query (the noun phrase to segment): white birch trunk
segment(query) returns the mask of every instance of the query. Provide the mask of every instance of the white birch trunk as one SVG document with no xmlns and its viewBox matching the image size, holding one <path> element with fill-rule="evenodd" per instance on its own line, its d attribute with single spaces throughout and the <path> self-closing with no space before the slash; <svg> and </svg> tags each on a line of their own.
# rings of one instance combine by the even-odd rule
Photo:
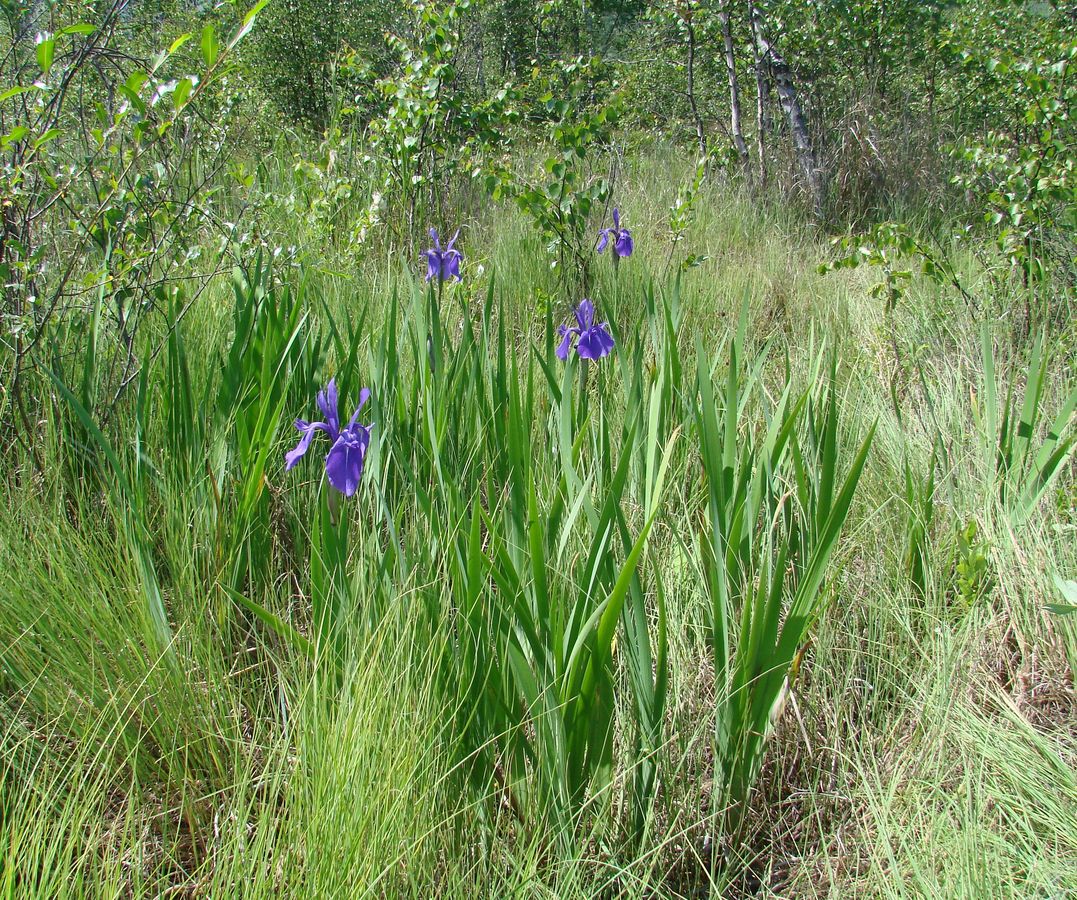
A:
<svg viewBox="0 0 1077 900">
<path fill-rule="evenodd" d="M 707 159 L 707 144 L 703 121 L 698 109 L 695 94 L 695 61 L 696 39 L 694 28 L 690 19 L 685 19 L 688 41 L 687 90 L 688 98 L 695 126 L 697 141 L 702 158 Z"/>
<path fill-rule="evenodd" d="M 731 128 L 733 143 L 742 167 L 747 171 L 749 164 L 749 155 L 742 128 L 740 95 L 736 69 L 736 62 L 729 10 L 729 0 L 721 0 L 718 11 L 718 16 L 723 38 L 725 61 L 730 92 Z"/>
<path fill-rule="evenodd" d="M 765 192 L 767 183 L 766 136 L 770 128 L 770 122 L 767 107 L 769 100 L 769 82 L 761 55 L 753 39 L 753 65 L 756 81 L 756 139 L 757 161 L 757 186 L 760 193 Z"/>
<path fill-rule="evenodd" d="M 822 176 L 816 161 L 805 114 L 797 96 L 791 71 L 787 63 L 767 37 L 762 13 L 758 5 L 750 2 L 749 7 L 751 27 L 760 67 L 774 83 L 783 110 L 788 120 L 793 140 L 795 154 L 812 201 L 814 216 L 819 220 L 823 219 L 825 194 Z"/>
</svg>

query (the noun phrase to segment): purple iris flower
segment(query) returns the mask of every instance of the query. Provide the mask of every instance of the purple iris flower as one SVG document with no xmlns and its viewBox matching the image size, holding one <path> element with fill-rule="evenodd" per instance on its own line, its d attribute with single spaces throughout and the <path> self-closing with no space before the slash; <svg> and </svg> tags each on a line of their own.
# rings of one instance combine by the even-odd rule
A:
<svg viewBox="0 0 1077 900">
<path fill-rule="evenodd" d="M 556 351 L 557 357 L 563 361 L 568 358 L 572 339 L 577 338 L 576 348 L 579 356 L 584 359 L 597 360 L 607 356 L 614 348 L 614 341 L 608 330 L 608 323 L 594 324 L 595 312 L 592 300 L 584 298 L 575 310 L 576 326 L 561 325 L 557 331 L 562 340 Z"/>
<path fill-rule="evenodd" d="M 461 253 L 453 246 L 459 234 L 459 228 L 443 249 L 441 246 L 437 231 L 431 227 L 429 233 L 434 243 L 434 247 L 423 252 L 427 261 L 428 269 L 425 280 L 429 281 L 436 277 L 440 282 L 452 278 L 458 281 L 462 280 L 459 270 L 460 263 L 463 258 Z"/>
<path fill-rule="evenodd" d="M 308 422 L 297 418 L 295 425 L 302 435 L 298 445 L 286 454 L 286 470 L 292 469 L 307 452 L 316 432 L 321 431 L 327 434 L 332 444 L 325 461 L 326 473 L 331 485 L 346 496 L 351 497 L 357 490 L 361 477 L 372 425 L 364 426 L 357 422 L 361 410 L 370 396 L 370 390 L 364 387 L 360 393 L 359 404 L 347 425 L 341 429 L 338 408 L 338 395 L 335 380 L 331 379 L 324 391 L 318 392 L 317 403 L 326 421 Z"/>
<path fill-rule="evenodd" d="M 613 227 L 601 230 L 598 244 L 596 248 L 597 252 L 602 253 L 612 239 L 613 243 L 613 252 L 618 257 L 626 257 L 632 254 L 634 247 L 632 238 L 628 228 L 621 228 L 619 210 L 615 207 L 613 211 Z"/>
</svg>

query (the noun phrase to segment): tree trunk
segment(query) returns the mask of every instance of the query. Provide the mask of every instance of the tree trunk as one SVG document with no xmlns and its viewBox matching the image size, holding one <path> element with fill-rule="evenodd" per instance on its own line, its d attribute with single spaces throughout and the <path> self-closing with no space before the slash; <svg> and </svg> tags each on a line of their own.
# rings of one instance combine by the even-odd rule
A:
<svg viewBox="0 0 1077 900">
<path fill-rule="evenodd" d="M 689 17 L 685 21 L 687 34 L 688 46 L 687 77 L 687 94 L 694 121 L 698 146 L 703 159 L 707 158 L 707 147 L 706 136 L 702 119 L 696 102 L 694 78 L 695 70 L 695 57 L 696 41 L 694 28 Z"/>
<path fill-rule="evenodd" d="M 755 72 L 757 101 L 756 110 L 757 177 L 757 186 L 760 193 L 766 192 L 767 182 L 766 136 L 770 128 L 770 122 L 767 108 L 770 90 L 769 81 L 759 50 L 753 39 L 753 67 Z"/>
<path fill-rule="evenodd" d="M 811 197 L 815 219 L 822 220 L 824 213 L 825 193 L 822 175 L 818 167 L 812 146 L 806 116 L 797 96 L 791 71 L 785 60 L 766 36 L 763 15 L 758 5 L 750 2 L 749 7 L 752 34 L 760 67 L 774 83 L 780 102 L 788 120 L 793 140 L 795 153 Z"/>
<path fill-rule="evenodd" d="M 723 40 L 725 61 L 730 92 L 731 132 L 735 149 L 743 169 L 747 172 L 749 165 L 749 155 L 742 129 L 740 96 L 729 9 L 729 0 L 721 0 L 719 7 L 718 14 Z"/>
</svg>

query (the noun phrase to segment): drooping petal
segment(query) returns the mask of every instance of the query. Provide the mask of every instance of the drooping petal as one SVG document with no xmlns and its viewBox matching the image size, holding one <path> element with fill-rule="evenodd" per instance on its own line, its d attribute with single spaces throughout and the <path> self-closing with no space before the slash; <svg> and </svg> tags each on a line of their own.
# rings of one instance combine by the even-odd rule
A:
<svg viewBox="0 0 1077 900">
<path fill-rule="evenodd" d="M 462 280 L 459 270 L 460 263 L 462 256 L 457 250 L 452 250 L 445 253 L 442 260 L 441 277 L 443 281 L 452 278 L 458 281 Z"/>
<path fill-rule="evenodd" d="M 575 311 L 575 315 L 579 326 L 581 330 L 590 328 L 593 324 L 594 320 L 594 306 L 592 301 L 588 298 L 584 298 L 577 307 Z"/>
<path fill-rule="evenodd" d="M 593 343 L 592 338 L 592 333 L 594 329 L 589 329 L 582 333 L 576 348 L 578 354 L 582 359 L 593 360 L 600 358 L 599 354 L 601 349 L 598 345 Z"/>
<path fill-rule="evenodd" d="M 441 254 L 435 250 L 428 250 L 423 252 L 427 260 L 427 272 L 424 280 L 428 282 L 435 277 L 440 277 L 441 267 Z"/>
<path fill-rule="evenodd" d="M 555 351 L 558 358 L 563 361 L 567 360 L 570 350 L 573 336 L 579 333 L 577 328 L 569 328 L 563 325 L 558 328 L 558 333 L 563 339 Z"/>
<path fill-rule="evenodd" d="M 600 341 L 602 348 L 600 357 L 605 356 L 612 352 L 615 348 L 615 342 L 610 332 L 608 323 L 601 323 L 593 329 L 596 333 L 596 340 Z"/>
<path fill-rule="evenodd" d="M 362 425 L 352 425 L 342 433 L 326 457 L 326 474 L 331 485 L 346 496 L 350 497 L 357 491 L 362 475 L 365 455 L 369 442 L 369 433 Z"/>
<path fill-rule="evenodd" d="M 319 422 L 311 423 L 296 419 L 295 426 L 301 433 L 301 439 L 295 447 L 285 455 L 286 471 L 292 469 L 307 452 L 314 436 L 317 431 L 329 432 L 328 426 Z"/>
<path fill-rule="evenodd" d="M 633 240 L 630 233 L 627 229 L 621 229 L 618 234 L 614 247 L 614 252 L 620 257 L 626 257 L 631 255 L 634 249 Z"/>
<path fill-rule="evenodd" d="M 582 359 L 597 360 L 603 358 L 613 350 L 614 343 L 611 337 L 601 325 L 586 330 L 581 334 L 577 347 L 577 352 Z"/>
<path fill-rule="evenodd" d="M 605 250 L 609 242 L 610 236 L 610 229 L 603 229 L 599 234 L 599 240 L 596 248 L 596 252 L 601 253 Z"/>
<path fill-rule="evenodd" d="M 324 416 L 331 438 L 335 440 L 340 428 L 338 405 L 338 393 L 335 379 L 330 379 L 324 391 L 319 392 L 317 396 L 317 403 Z"/>
<path fill-rule="evenodd" d="M 302 420 L 296 420 L 295 427 L 301 431 L 301 438 L 298 444 L 285 455 L 286 471 L 294 467 L 302 457 L 308 450 L 313 437 L 314 430 L 310 426 L 310 424 Z"/>
</svg>

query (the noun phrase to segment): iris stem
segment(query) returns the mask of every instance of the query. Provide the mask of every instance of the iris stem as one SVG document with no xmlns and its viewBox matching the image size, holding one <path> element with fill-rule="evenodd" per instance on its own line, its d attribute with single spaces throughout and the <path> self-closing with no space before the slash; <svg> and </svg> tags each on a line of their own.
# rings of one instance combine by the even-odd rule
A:
<svg viewBox="0 0 1077 900">
<path fill-rule="evenodd" d="M 587 386 L 589 377 L 590 361 L 580 356 L 580 384 L 577 429 L 582 426 L 587 417 L 589 402 Z"/>
<path fill-rule="evenodd" d="M 330 518 L 330 522 L 334 527 L 339 524 L 339 493 L 329 485 L 326 489 L 327 506 Z"/>
<path fill-rule="evenodd" d="M 437 360 L 438 350 L 436 337 L 438 312 L 440 308 L 443 288 L 443 280 L 439 277 L 437 281 L 437 294 L 435 302 L 434 292 L 430 291 L 428 295 L 428 325 L 427 346 L 429 366 L 431 374 L 435 374 L 437 369 Z"/>
</svg>

